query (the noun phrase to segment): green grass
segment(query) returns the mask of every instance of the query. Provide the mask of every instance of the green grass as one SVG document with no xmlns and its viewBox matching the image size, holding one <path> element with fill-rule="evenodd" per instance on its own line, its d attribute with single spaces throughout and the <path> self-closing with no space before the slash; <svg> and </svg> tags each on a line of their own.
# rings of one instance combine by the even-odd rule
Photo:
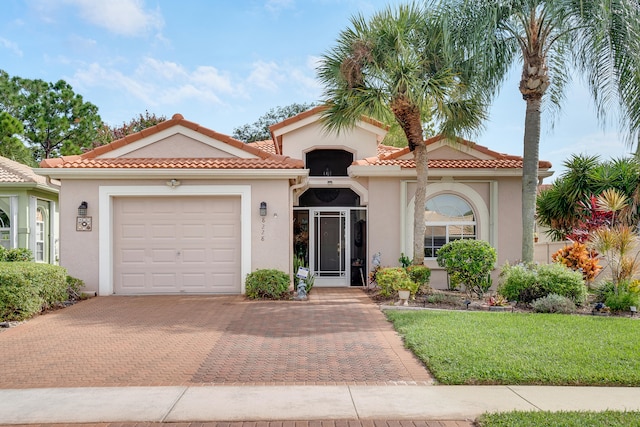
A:
<svg viewBox="0 0 640 427">
<path fill-rule="evenodd" d="M 480 427 L 537 427 L 541 426 L 552 427 L 556 426 L 569 427 L 599 427 L 603 426 L 614 427 L 627 427 L 640 426 L 640 412 L 605 411 L 601 412 L 530 412 L 516 411 L 514 412 L 482 415 L 475 423 Z"/>
<path fill-rule="evenodd" d="M 385 313 L 405 340 L 405 344 L 424 362 L 438 382 L 445 384 L 520 384 L 567 385 L 640 386 L 640 321 L 635 319 L 549 314 L 530 314 L 451 311 L 389 311 Z"/>
</svg>

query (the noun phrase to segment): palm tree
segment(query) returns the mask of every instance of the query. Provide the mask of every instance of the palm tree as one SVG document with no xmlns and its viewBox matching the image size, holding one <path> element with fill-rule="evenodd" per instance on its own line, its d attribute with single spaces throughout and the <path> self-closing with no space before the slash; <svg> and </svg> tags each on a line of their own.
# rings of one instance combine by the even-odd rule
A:
<svg viewBox="0 0 640 427">
<path fill-rule="evenodd" d="M 640 105 L 640 85 L 632 83 L 640 81 L 637 71 L 638 57 L 638 31 L 640 24 L 637 0 L 441 0 L 441 5 L 454 22 L 465 22 L 457 38 L 470 51 L 483 56 L 481 63 L 486 65 L 489 77 L 486 84 L 493 85 L 506 75 L 507 66 L 521 60 L 522 72 L 519 89 L 526 104 L 522 193 L 522 261 L 529 262 L 533 261 L 533 243 L 538 172 L 541 113 L 543 106 L 559 108 L 573 69 L 581 73 L 589 86 L 601 120 L 605 119 L 613 101 L 618 101 L 623 108 L 623 119 L 634 121 L 630 105 Z M 640 107 L 637 118 L 640 124 Z"/>
<path fill-rule="evenodd" d="M 458 132 L 477 130 L 486 116 L 485 105 L 478 94 L 469 92 L 469 88 L 481 86 L 469 84 L 472 62 L 461 60 L 446 42 L 448 37 L 436 14 L 414 4 L 400 6 L 395 10 L 388 8 L 375 14 L 368 21 L 361 14 L 352 18 L 350 27 L 339 34 L 336 46 L 322 57 L 318 71 L 319 79 L 325 85 L 324 100 L 327 107 L 322 114 L 326 129 L 338 132 L 352 126 L 364 116 L 370 116 L 386 122 L 397 121 L 407 139 L 415 159 L 417 178 L 415 198 L 413 250 L 413 264 L 424 264 L 424 213 L 428 173 L 426 149 L 423 132 L 423 124 L 430 120 L 437 122 L 441 133 L 452 137 Z"/>
</svg>

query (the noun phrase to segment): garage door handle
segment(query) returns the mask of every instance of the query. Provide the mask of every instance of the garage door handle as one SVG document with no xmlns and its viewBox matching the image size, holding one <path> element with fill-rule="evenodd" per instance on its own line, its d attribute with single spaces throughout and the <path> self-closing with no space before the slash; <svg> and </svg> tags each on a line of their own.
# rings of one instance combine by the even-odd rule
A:
<svg viewBox="0 0 640 427">
<path fill-rule="evenodd" d="M 182 255 L 181 254 L 181 251 L 177 251 L 176 254 L 178 256 Z"/>
</svg>

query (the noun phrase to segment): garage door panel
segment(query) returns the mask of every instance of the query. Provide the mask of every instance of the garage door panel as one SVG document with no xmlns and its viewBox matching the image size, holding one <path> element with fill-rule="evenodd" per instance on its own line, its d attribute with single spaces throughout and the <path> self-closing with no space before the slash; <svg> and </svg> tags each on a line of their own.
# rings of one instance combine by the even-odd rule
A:
<svg viewBox="0 0 640 427">
<path fill-rule="evenodd" d="M 145 273 L 123 273 L 121 276 L 122 288 L 129 290 L 143 290 L 145 281 Z"/>
<path fill-rule="evenodd" d="M 206 250 L 200 249 L 186 249 L 182 251 L 183 259 L 183 263 L 196 264 L 205 264 L 207 256 L 206 255 Z"/>
<path fill-rule="evenodd" d="M 120 294 L 184 293 L 240 293 L 240 198 L 228 196 L 194 197 L 178 197 L 139 197 L 135 199 L 123 197 L 114 199 L 114 291 Z"/>
<path fill-rule="evenodd" d="M 163 288 L 171 290 L 175 289 L 177 285 L 177 273 L 151 273 L 150 276 L 152 282 L 152 286 L 154 289 Z"/>
<path fill-rule="evenodd" d="M 177 260 L 177 255 L 175 249 L 154 249 L 150 251 L 151 253 L 151 262 L 155 264 L 158 263 L 165 264 L 169 263 L 172 264 L 176 264 Z"/>
<path fill-rule="evenodd" d="M 121 263 L 132 264 L 144 264 L 146 256 L 144 249 L 125 249 L 120 251 L 120 257 L 116 256 L 116 261 L 120 261 Z"/>
</svg>

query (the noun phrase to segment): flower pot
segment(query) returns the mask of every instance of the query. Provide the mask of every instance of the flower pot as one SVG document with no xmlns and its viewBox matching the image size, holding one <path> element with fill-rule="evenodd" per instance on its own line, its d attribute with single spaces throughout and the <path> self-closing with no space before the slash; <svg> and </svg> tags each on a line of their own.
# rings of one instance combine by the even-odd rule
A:
<svg viewBox="0 0 640 427">
<path fill-rule="evenodd" d="M 408 305 L 408 301 L 410 297 L 410 291 L 408 290 L 400 290 L 398 291 L 399 301 L 400 299 L 399 304 L 406 305 Z"/>
</svg>

